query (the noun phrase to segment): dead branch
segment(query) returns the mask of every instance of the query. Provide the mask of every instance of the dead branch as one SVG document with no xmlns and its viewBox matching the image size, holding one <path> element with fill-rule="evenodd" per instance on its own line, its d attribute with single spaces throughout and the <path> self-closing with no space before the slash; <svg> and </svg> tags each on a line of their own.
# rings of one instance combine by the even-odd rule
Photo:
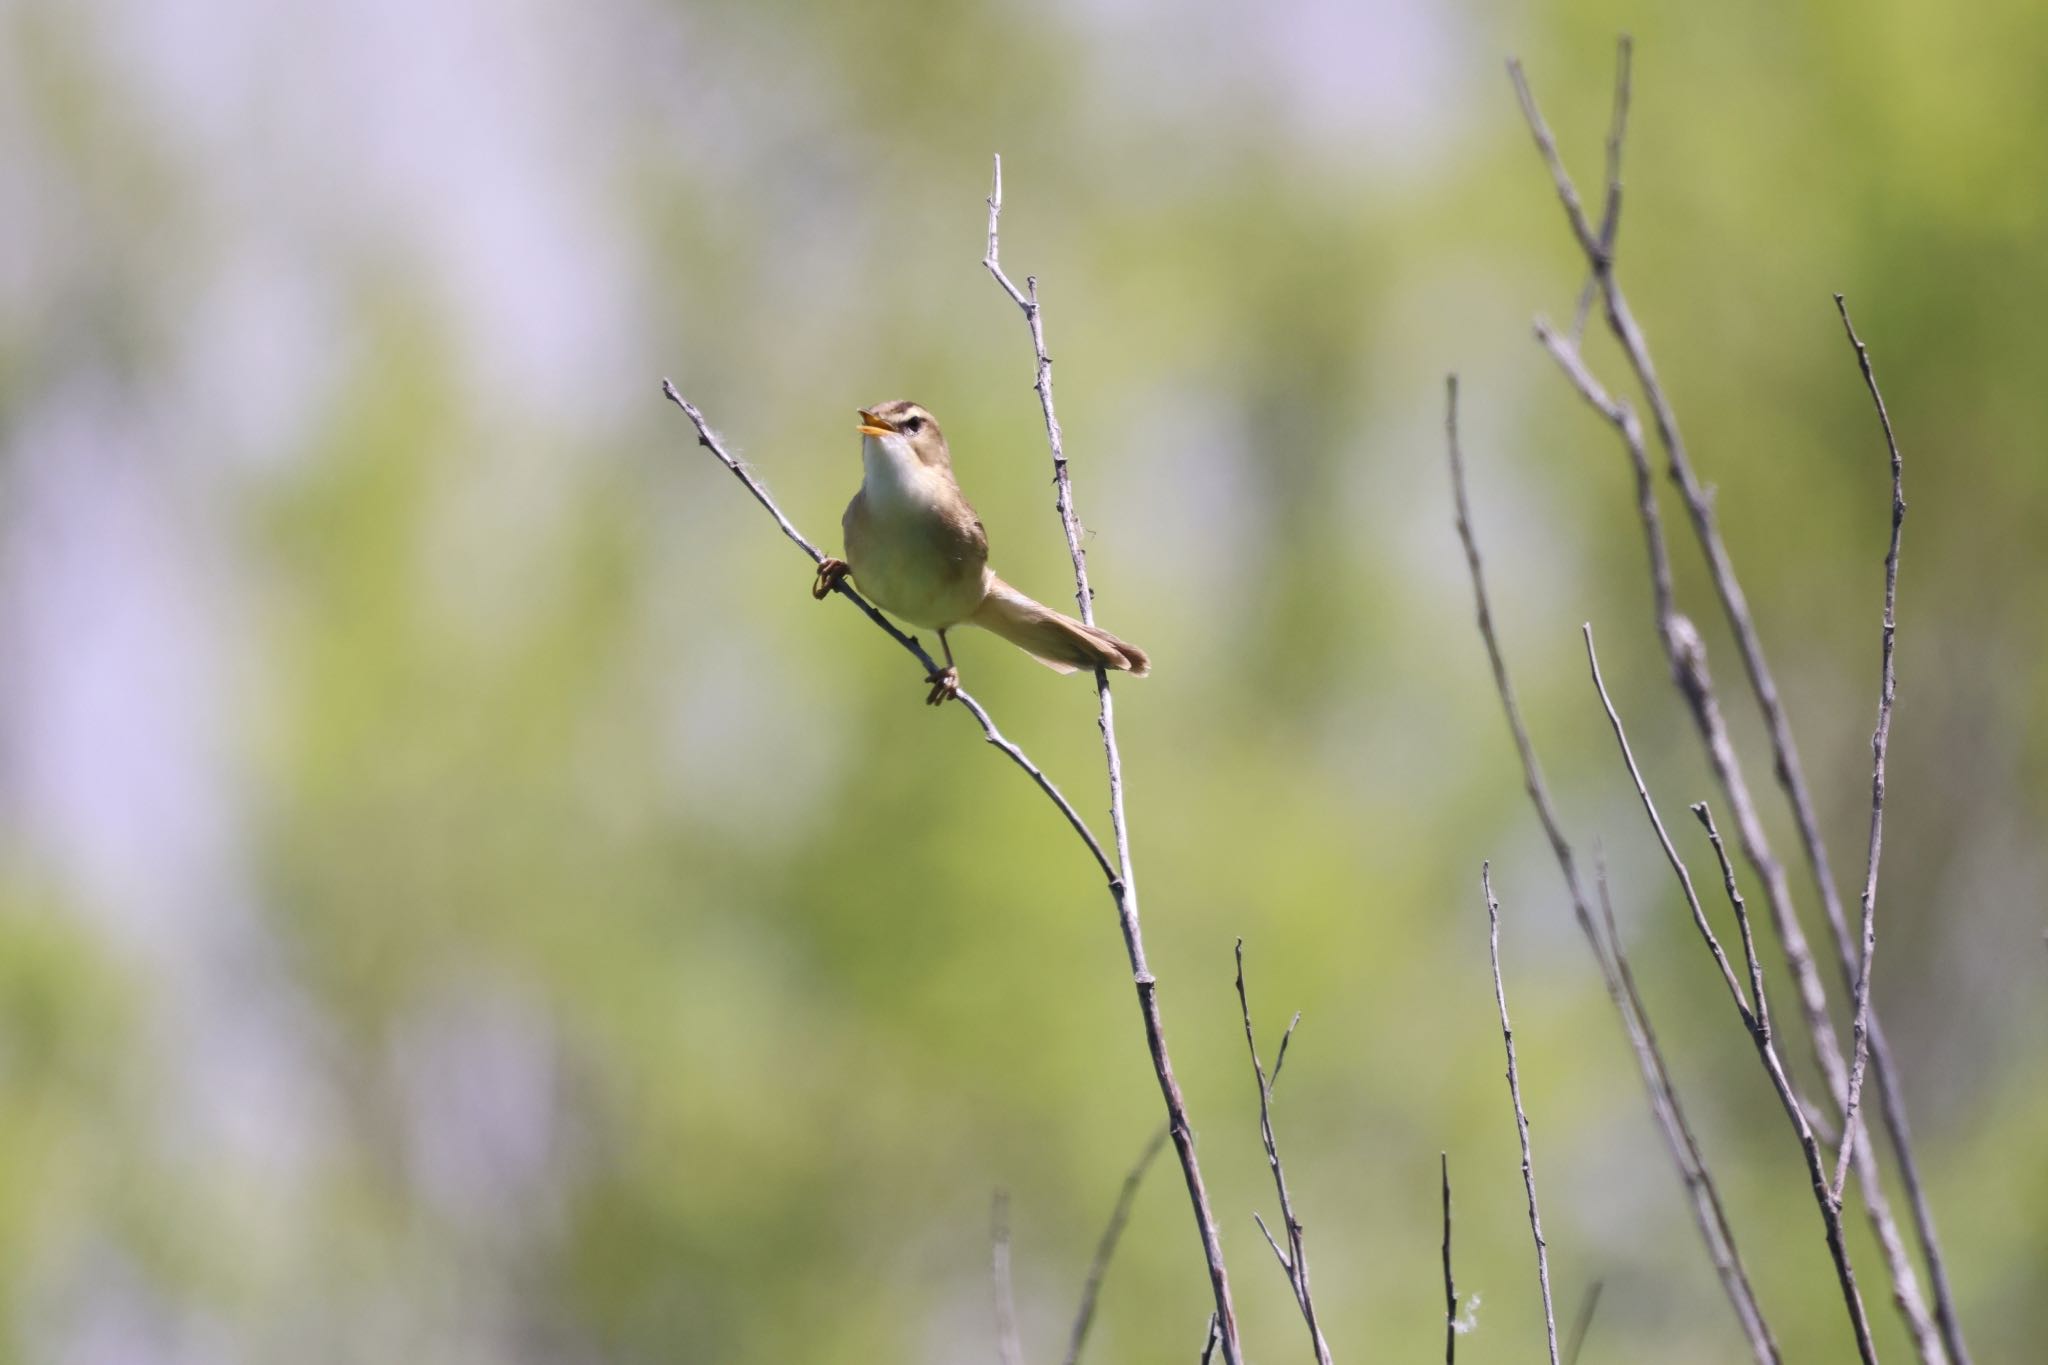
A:
<svg viewBox="0 0 2048 1365">
<path fill-rule="evenodd" d="M 1886 760 L 1895 690 L 1894 655 L 1896 628 L 1896 595 L 1902 524 L 1906 508 L 1902 486 L 1902 461 L 1887 410 L 1864 344 L 1855 332 L 1842 294 L 1835 294 L 1835 301 L 1879 417 L 1890 458 L 1892 485 L 1891 533 L 1885 568 L 1880 700 L 1873 738 L 1872 809 L 1862 904 L 1862 959 L 1854 990 L 1853 1048 L 1842 1142 L 1832 1189 L 1839 1200 L 1856 1134 L 1854 1119 L 1861 1097 L 1868 1057 L 1872 968 L 1876 943 L 1875 908 L 1882 839 Z"/>
<path fill-rule="evenodd" d="M 1615 277 L 1611 222 L 1596 238 L 1517 60 L 1508 68 L 1528 124 L 1598 289 L 1608 327 L 1619 343 L 1653 416 L 1671 480 L 1679 490 L 1771 739 L 1777 777 L 1794 809 L 1801 840 L 1826 912 L 1845 986 L 1853 995 L 1860 972 L 1859 958 L 1844 918 L 1797 750 L 1749 607 L 1719 531 L 1711 495 L 1694 473 L 1671 405 L 1655 370 L 1646 340 Z M 1724 797 L 1733 811 L 1744 856 L 1765 886 L 1765 901 L 1799 997 L 1802 1018 L 1836 1114 L 1847 1106 L 1848 1070 L 1828 1016 L 1823 985 L 1792 903 L 1786 871 L 1772 852 L 1707 679 L 1704 647 L 1690 622 L 1673 611 L 1660 591 L 1657 621 L 1677 686 L 1688 702 Z M 1855 1145 L 1859 1190 L 1884 1255 L 1896 1302 L 1923 1360 L 1939 1360 L 1943 1345 L 1959 1365 L 1966 1361 L 1930 1211 L 1923 1196 L 1889 1049 L 1875 1013 L 1868 1016 L 1869 1053 L 1878 1075 L 1884 1113 L 1939 1302 L 1941 1336 L 1937 1338 L 1867 1142 Z M 1616 108 L 1624 108 L 1631 46 L 1621 40 Z M 1661 532 L 1646 521 L 1646 535 L 1661 543 Z M 1610 174 L 1620 158 L 1610 145 Z"/>
<path fill-rule="evenodd" d="M 1732 999 L 1798 1137 L 1821 1214 L 1828 1245 L 1851 1321 L 1861 1359 L 1868 1365 L 1876 1365 L 1875 1347 L 1843 1236 L 1839 1200 L 1831 1193 L 1824 1158 L 1804 1109 L 1791 1086 L 1774 1045 L 1759 1024 L 1701 906 L 1687 868 L 1671 840 L 1638 769 L 1621 722 L 1601 677 L 1590 623 L 1583 630 L 1592 679 L 1645 812 L 1684 895 L 1695 924 L 1720 969 Z"/>
<path fill-rule="evenodd" d="M 1781 1358 L 1741 1259 L 1720 1195 L 1682 1107 L 1649 1019 L 1621 961 L 1610 961 L 1578 874 L 1574 853 L 1554 810 L 1533 745 L 1529 738 L 1495 632 L 1481 554 L 1472 524 L 1457 430 L 1457 382 L 1455 374 L 1447 379 L 1446 434 L 1456 523 L 1473 586 L 1477 626 L 1490 663 L 1496 689 L 1522 768 L 1525 788 L 1563 876 L 1577 923 L 1587 942 L 1637 1061 L 1652 1115 L 1681 1178 L 1700 1235 L 1757 1363 L 1773 1365 Z"/>
<path fill-rule="evenodd" d="M 1124 785 L 1107 671 L 1096 669 L 1099 716 L 1109 785 L 1110 813 L 1117 868 L 1111 884 L 1150 1052 L 1166 1109 L 1168 1125 L 1185 1180 L 1209 1272 L 1225 1365 L 1241 1365 L 1242 1353 L 1218 1227 L 1204 1185 L 1184 1100 L 1172 1070 L 1157 995 L 1157 983 L 1147 964 L 1125 810 Z M 1001 162 L 997 156 L 990 196 L 985 267 L 1026 319 L 1035 355 L 1034 388 L 1038 395 L 1054 467 L 1057 507 L 1074 567 L 1077 606 L 1083 623 L 1094 624 L 1093 599 L 1060 426 L 1054 408 L 1051 362 L 1046 349 L 1036 276 L 1027 277 L 1027 289 L 1019 292 L 1000 266 Z"/>
<path fill-rule="evenodd" d="M 1284 1254 L 1267 1231 L 1266 1235 L 1282 1265 L 1312 1341 L 1319 1365 L 1331 1365 L 1330 1354 L 1319 1325 L 1311 1289 L 1301 1222 L 1294 1212 L 1273 1127 L 1270 1106 L 1272 1086 L 1260 1059 L 1249 1006 L 1243 964 L 1243 939 L 1238 938 L 1235 949 L 1237 968 L 1235 982 L 1250 1056 L 1259 1092 L 1261 1139 L 1274 1180 L 1289 1243 Z M 1280 1053 L 1281 1060 L 1301 1016 L 1297 1012 L 1284 1035 Z M 1263 1220 L 1258 1221 L 1262 1232 L 1266 1232 Z"/>
</svg>

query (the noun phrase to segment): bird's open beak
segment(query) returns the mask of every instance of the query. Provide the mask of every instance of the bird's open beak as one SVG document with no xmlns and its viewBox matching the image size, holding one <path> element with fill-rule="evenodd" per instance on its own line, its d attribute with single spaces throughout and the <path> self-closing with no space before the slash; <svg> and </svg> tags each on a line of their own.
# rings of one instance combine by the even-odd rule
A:
<svg viewBox="0 0 2048 1365">
<path fill-rule="evenodd" d="M 894 429 L 885 420 L 866 410 L 859 410 L 860 423 L 858 430 L 864 436 L 881 437 L 896 434 Z"/>
</svg>

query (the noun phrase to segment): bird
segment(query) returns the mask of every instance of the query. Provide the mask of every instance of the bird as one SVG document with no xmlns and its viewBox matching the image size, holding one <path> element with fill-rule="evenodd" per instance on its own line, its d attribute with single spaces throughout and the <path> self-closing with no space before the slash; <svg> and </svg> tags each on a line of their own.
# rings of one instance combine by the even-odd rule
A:
<svg viewBox="0 0 2048 1365">
<path fill-rule="evenodd" d="M 861 592 L 887 611 L 915 625 L 937 630 L 946 664 L 928 675 L 928 705 L 939 706 L 959 692 L 959 675 L 947 633 L 963 623 L 989 630 L 1059 673 L 1108 669 L 1145 677 L 1151 668 L 1146 652 L 1104 630 L 1048 608 L 1001 579 L 990 568 L 987 532 L 956 480 L 946 439 L 929 410 L 906 399 L 858 410 L 864 480 L 841 518 L 845 558 L 821 558 L 812 591 L 821 600 L 850 575 Z"/>
</svg>

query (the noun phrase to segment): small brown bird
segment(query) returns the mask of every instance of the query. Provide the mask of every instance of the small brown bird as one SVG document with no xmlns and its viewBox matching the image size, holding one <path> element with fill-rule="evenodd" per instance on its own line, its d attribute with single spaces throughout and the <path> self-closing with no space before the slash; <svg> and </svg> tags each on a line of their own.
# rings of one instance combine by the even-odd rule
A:
<svg viewBox="0 0 2048 1365">
<path fill-rule="evenodd" d="M 897 400 L 859 411 L 864 482 L 848 505 L 842 521 L 846 560 L 826 558 L 819 566 L 813 596 L 821 599 L 850 572 L 862 592 L 885 610 L 915 625 L 937 629 L 946 667 L 930 676 L 929 704 L 938 705 L 958 692 L 958 677 L 946 632 L 961 623 L 983 627 L 1016 645 L 1057 672 L 1108 669 L 1146 676 L 1150 664 L 1145 652 L 1100 629 L 1065 616 L 1018 591 L 988 569 L 988 540 L 983 526 L 955 480 L 944 435 L 928 411 L 911 401 Z"/>
</svg>

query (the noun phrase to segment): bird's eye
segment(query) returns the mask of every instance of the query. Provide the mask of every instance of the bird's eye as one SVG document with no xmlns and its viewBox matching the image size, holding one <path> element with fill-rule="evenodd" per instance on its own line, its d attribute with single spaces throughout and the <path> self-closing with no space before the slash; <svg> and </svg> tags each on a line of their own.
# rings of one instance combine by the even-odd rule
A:
<svg viewBox="0 0 2048 1365">
<path fill-rule="evenodd" d="M 906 432 L 915 433 L 921 429 L 924 419 L 920 416 L 912 415 L 903 422 L 903 428 Z"/>
</svg>

